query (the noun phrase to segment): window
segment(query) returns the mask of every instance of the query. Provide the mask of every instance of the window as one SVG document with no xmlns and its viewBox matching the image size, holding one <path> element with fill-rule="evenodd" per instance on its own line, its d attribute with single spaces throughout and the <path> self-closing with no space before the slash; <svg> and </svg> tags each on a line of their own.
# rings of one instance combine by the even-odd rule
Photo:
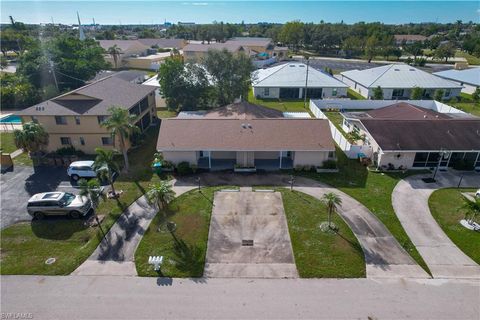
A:
<svg viewBox="0 0 480 320">
<path fill-rule="evenodd" d="M 97 116 L 98 123 L 101 125 L 103 122 L 107 120 L 107 116 Z"/>
<path fill-rule="evenodd" d="M 392 97 L 403 97 L 404 95 L 404 89 L 394 89 L 392 95 Z"/>
<path fill-rule="evenodd" d="M 35 116 L 31 116 L 31 118 L 32 122 L 37 123 L 38 123 L 38 118 Z"/>
<path fill-rule="evenodd" d="M 445 92 L 444 96 L 447 97 L 449 97 L 451 93 L 451 89 L 446 89 Z"/>
<path fill-rule="evenodd" d="M 133 107 L 129 109 L 129 114 L 132 115 L 139 115 L 141 111 L 140 112 L 140 108 L 139 104 L 138 104 Z"/>
<path fill-rule="evenodd" d="M 65 125 L 67 124 L 67 120 L 65 116 L 55 116 L 55 120 L 57 125 Z"/>
<path fill-rule="evenodd" d="M 75 121 L 76 125 L 80 125 L 80 117 L 78 116 L 73 117 L 75 118 Z"/>
<path fill-rule="evenodd" d="M 72 145 L 70 137 L 60 137 L 61 144 L 64 145 Z"/>
<path fill-rule="evenodd" d="M 334 159 L 335 157 L 335 152 L 333 151 L 329 151 L 328 154 L 328 158 L 330 159 Z"/>
<path fill-rule="evenodd" d="M 82 146 L 85 145 L 85 141 L 83 137 L 81 137 L 79 138 L 80 142 L 80 143 Z"/>
<path fill-rule="evenodd" d="M 148 99 L 146 96 L 142 101 L 141 99 L 139 106 L 140 104 L 140 111 L 143 112 L 148 109 Z"/>
<path fill-rule="evenodd" d="M 337 88 L 333 88 L 332 91 L 332 96 L 337 96 Z"/>
<path fill-rule="evenodd" d="M 269 96 L 269 88 L 264 88 L 264 96 Z"/>
<path fill-rule="evenodd" d="M 428 157 L 429 153 L 427 152 L 417 152 L 415 155 L 413 166 L 414 167 L 425 167 Z"/>
<path fill-rule="evenodd" d="M 113 145 L 113 141 L 111 137 L 102 137 L 102 144 L 105 145 Z"/>
</svg>

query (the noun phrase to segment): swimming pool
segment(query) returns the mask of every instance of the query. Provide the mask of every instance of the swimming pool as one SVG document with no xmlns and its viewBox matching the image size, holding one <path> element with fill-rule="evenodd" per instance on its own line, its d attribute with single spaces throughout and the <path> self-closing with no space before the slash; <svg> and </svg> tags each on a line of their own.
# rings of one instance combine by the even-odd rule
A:
<svg viewBox="0 0 480 320">
<path fill-rule="evenodd" d="M 21 118 L 18 116 L 12 114 L 7 116 L 6 116 L 0 119 L 0 123 L 6 123 L 21 124 Z"/>
</svg>

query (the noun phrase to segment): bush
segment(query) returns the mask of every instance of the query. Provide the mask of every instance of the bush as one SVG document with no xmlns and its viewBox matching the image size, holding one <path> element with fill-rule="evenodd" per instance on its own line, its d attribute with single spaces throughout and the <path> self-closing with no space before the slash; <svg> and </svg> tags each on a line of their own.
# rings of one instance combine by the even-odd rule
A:
<svg viewBox="0 0 480 320">
<path fill-rule="evenodd" d="M 177 166 L 177 173 L 180 175 L 186 175 L 191 173 L 192 172 L 192 168 L 191 168 L 189 163 L 184 161 L 185 162 L 180 162 Z"/>
<path fill-rule="evenodd" d="M 296 165 L 294 169 L 296 171 L 302 171 L 303 170 L 303 166 L 299 165 Z"/>
<path fill-rule="evenodd" d="M 336 169 L 337 167 L 337 162 L 334 160 L 325 160 L 324 162 L 323 160 L 322 167 L 324 169 Z"/>
<path fill-rule="evenodd" d="M 172 162 L 167 160 L 163 160 L 165 161 L 162 161 L 162 167 L 165 168 L 173 168 L 174 166 Z"/>
<path fill-rule="evenodd" d="M 57 149 L 55 153 L 58 155 L 62 156 L 73 155 L 80 156 L 84 156 L 85 154 L 83 151 L 75 149 L 73 146 L 66 146 L 68 147 L 64 147 Z"/>
<path fill-rule="evenodd" d="M 196 164 L 192 164 L 190 167 L 193 173 L 196 173 L 198 169 L 198 166 Z"/>
</svg>

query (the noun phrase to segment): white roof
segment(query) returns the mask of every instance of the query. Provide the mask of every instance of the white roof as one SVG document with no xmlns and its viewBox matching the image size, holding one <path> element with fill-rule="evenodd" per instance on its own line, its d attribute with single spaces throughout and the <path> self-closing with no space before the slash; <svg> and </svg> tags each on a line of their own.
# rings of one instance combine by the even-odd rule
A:
<svg viewBox="0 0 480 320">
<path fill-rule="evenodd" d="M 83 161 L 76 161 L 71 163 L 70 166 L 71 167 L 87 166 L 91 167 L 94 163 L 95 162 L 90 160 L 87 160 Z"/>
<path fill-rule="evenodd" d="M 368 88 L 379 86 L 383 88 L 411 88 L 415 87 L 426 88 L 463 88 L 457 84 L 408 65 L 404 64 L 393 64 L 364 70 L 353 70 L 342 72 L 342 75 Z"/>
<path fill-rule="evenodd" d="M 255 71 L 253 85 L 255 87 L 305 87 L 307 65 L 306 64 L 294 62 L 296 63 L 289 63 L 283 64 L 269 68 Z M 347 85 L 331 76 L 317 70 L 309 66 L 308 71 L 308 88 L 333 87 L 339 88 L 342 87 L 348 87 Z"/>
<path fill-rule="evenodd" d="M 464 83 L 476 86 L 480 86 L 480 67 L 475 67 L 470 69 L 460 70 L 449 70 L 433 73 L 433 74 L 438 76 L 444 78 Z"/>
<path fill-rule="evenodd" d="M 307 112 L 283 112 L 283 116 L 286 118 L 311 118 L 310 114 Z"/>
<path fill-rule="evenodd" d="M 160 87 L 160 85 L 159 81 L 157 77 L 157 75 L 156 75 L 143 82 L 142 85 L 152 86 L 159 87 Z"/>
</svg>

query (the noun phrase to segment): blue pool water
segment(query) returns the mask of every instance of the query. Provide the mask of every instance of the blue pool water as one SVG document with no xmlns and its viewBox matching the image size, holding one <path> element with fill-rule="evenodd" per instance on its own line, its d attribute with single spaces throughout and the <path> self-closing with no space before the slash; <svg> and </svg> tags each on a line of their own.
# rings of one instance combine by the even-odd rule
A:
<svg viewBox="0 0 480 320">
<path fill-rule="evenodd" d="M 14 115 L 10 115 L 0 119 L 0 123 L 12 123 L 16 124 L 16 123 L 20 124 L 21 122 L 21 118 L 18 116 Z"/>
</svg>

